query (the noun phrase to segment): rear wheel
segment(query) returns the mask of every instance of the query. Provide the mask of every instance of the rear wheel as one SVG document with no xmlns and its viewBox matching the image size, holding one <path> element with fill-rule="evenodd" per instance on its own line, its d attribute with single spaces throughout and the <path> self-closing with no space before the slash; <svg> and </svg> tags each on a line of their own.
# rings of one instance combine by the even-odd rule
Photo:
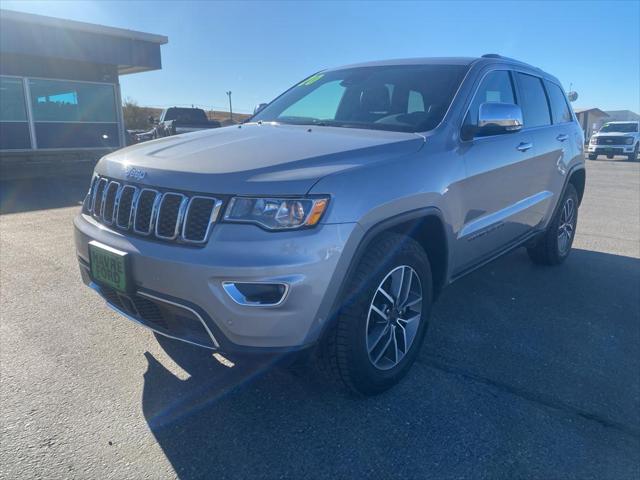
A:
<svg viewBox="0 0 640 480">
<path fill-rule="evenodd" d="M 381 236 L 368 248 L 349 280 L 344 302 L 335 324 L 327 334 L 319 346 L 318 357 L 320 368 L 341 386 L 354 393 L 370 395 L 382 392 L 395 384 L 407 373 L 419 352 L 427 327 L 431 307 L 432 289 L 431 270 L 427 255 L 417 242 L 406 236 L 389 233 Z"/>
<path fill-rule="evenodd" d="M 567 258 L 570 253 L 576 230 L 578 215 L 578 197 L 577 192 L 573 184 L 569 183 L 566 189 L 558 209 L 544 234 L 535 245 L 527 249 L 529 255 L 534 263 L 546 265 L 556 265 L 562 263 Z"/>
</svg>

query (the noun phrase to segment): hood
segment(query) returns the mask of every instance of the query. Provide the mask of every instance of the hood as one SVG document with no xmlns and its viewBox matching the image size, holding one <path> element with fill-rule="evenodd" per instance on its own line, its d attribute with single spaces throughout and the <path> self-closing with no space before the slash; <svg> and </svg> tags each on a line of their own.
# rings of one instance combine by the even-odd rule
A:
<svg viewBox="0 0 640 480">
<path fill-rule="evenodd" d="M 619 136 L 628 137 L 634 137 L 636 134 L 636 132 L 598 132 L 593 134 L 594 137 L 621 137 Z"/>
<path fill-rule="evenodd" d="M 329 127 L 317 127 L 271 124 L 245 124 L 163 138 L 118 150 L 102 158 L 96 168 L 96 173 L 127 181 L 126 172 L 133 167 L 144 172 L 144 177 L 135 183 L 187 191 L 225 194 L 305 194 L 323 176 L 414 152 L 420 149 L 425 141 L 421 136 L 411 133 Z"/>
</svg>

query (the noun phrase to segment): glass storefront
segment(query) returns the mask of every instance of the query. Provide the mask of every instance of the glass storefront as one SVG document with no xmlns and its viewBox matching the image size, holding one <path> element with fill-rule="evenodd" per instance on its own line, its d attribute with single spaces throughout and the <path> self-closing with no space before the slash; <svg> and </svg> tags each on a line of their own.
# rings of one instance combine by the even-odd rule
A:
<svg viewBox="0 0 640 480">
<path fill-rule="evenodd" d="M 30 123 L 38 149 L 65 148 L 112 148 L 120 146 L 117 106 L 114 84 L 106 84 L 44 79 L 26 79 L 30 102 L 26 102 L 23 78 L 1 77 L 0 89 L 0 149 L 27 149 L 32 148 L 30 136 Z M 29 104 L 31 108 L 31 123 L 27 110 Z"/>
<path fill-rule="evenodd" d="M 26 107 L 23 83 L 21 78 L 0 77 L 0 149 L 27 149 L 31 148 L 31 144 L 29 126 Z"/>
</svg>

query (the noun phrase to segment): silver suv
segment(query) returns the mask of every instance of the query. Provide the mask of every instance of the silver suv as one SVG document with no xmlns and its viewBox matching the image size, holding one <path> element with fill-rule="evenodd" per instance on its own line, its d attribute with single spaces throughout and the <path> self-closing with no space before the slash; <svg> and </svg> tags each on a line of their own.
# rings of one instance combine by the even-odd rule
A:
<svg viewBox="0 0 640 480">
<path fill-rule="evenodd" d="M 386 61 L 322 70 L 292 87 L 241 125 L 165 138 L 116 151 L 100 159 L 81 213 L 75 218 L 75 240 L 82 278 L 117 312 L 163 335 L 222 352 L 312 352 L 315 362 L 351 391 L 369 395 L 387 389 L 406 373 L 418 354 L 426 332 L 432 304 L 444 286 L 514 248 L 525 245 L 533 262 L 548 265 L 561 264 L 570 253 L 585 182 L 582 131 L 556 78 L 526 63 L 491 54 L 478 58 L 436 58 Z"/>
</svg>

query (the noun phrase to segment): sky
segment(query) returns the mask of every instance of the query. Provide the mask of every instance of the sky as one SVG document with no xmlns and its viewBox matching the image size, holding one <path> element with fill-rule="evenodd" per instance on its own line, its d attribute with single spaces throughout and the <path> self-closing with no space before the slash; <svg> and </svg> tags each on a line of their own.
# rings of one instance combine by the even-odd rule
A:
<svg viewBox="0 0 640 480">
<path fill-rule="evenodd" d="M 479 56 L 486 53 L 497 53 L 530 63 L 556 76 L 567 90 L 574 89 L 580 95 L 573 107 L 598 107 L 605 110 L 629 109 L 640 113 L 640 0 L 595 2 L 569 1 L 512 2 L 508 1 L 340 2 L 269 2 L 111 1 L 104 0 L 64 1 L 2 0 L 2 8 L 166 35 L 170 42 L 162 47 L 162 70 L 121 76 L 122 96 L 146 106 L 196 105 L 208 108 L 228 109 L 226 91 L 232 91 L 234 111 L 251 112 L 256 104 L 269 101 L 296 82 L 323 68 L 381 59 L 433 56 Z"/>
</svg>

